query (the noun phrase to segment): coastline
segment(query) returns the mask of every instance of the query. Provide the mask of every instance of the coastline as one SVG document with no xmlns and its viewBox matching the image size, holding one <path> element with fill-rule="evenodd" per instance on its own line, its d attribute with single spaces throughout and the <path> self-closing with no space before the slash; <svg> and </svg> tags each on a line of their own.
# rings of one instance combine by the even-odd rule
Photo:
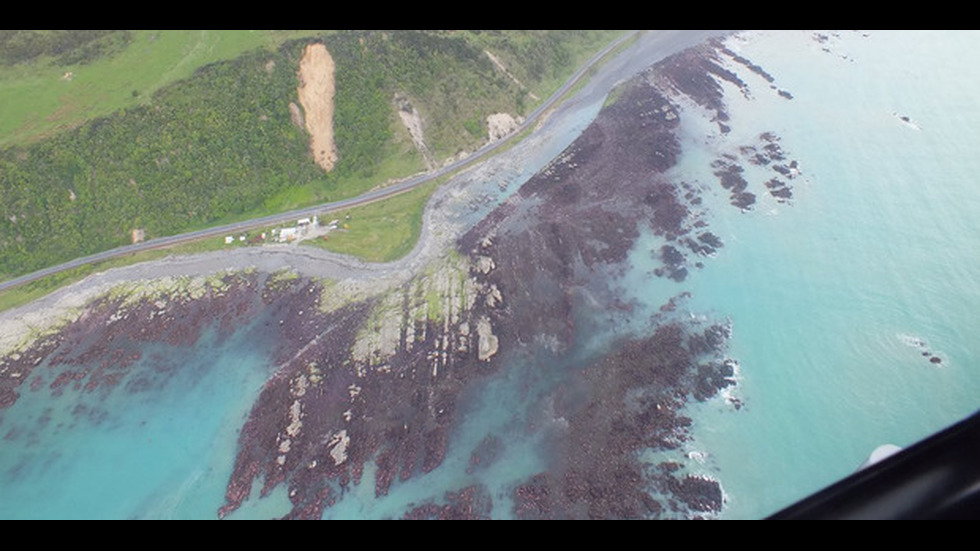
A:
<svg viewBox="0 0 980 551">
<path fill-rule="evenodd" d="M 289 518 L 320 518 L 355 486 L 374 487 L 374 499 L 410 507 L 420 500 L 387 500 L 411 479 L 428 480 L 425 496 L 436 500 L 413 515 L 488 516 L 494 497 L 497 515 L 548 518 L 587 515 L 600 518 L 697 517 L 721 510 L 726 499 L 718 478 L 667 457 L 691 439 L 686 403 L 707 400 L 734 384 L 734 366 L 727 356 L 728 322 L 689 317 L 682 292 L 649 317 L 645 300 L 621 300 L 618 285 L 644 227 L 669 244 L 646 251 L 670 271 L 647 273 L 647 282 L 674 291 L 697 256 L 722 244 L 691 208 L 700 204 L 699 191 L 664 176 L 678 158 L 677 114 L 668 98 L 644 75 L 630 80 L 624 98 L 597 116 L 607 90 L 594 88 L 591 96 L 577 96 L 550 116 L 542 128 L 512 150 L 464 173 L 436 192 L 425 210 L 422 234 L 411 254 L 394 263 L 372 264 L 316 249 L 281 246 L 169 258 L 100 273 L 49 297 L 48 310 L 69 315 L 104 291 L 122 286 L 84 309 L 83 317 L 8 364 L 7 406 L 28 390 L 57 397 L 68 384 L 78 393 L 58 402 L 64 407 L 100 388 L 99 399 L 163 390 L 169 379 L 195 373 L 163 354 L 143 353 L 143 343 L 165 343 L 186 357 L 201 355 L 194 343 L 210 334 L 247 343 L 262 335 L 265 381 L 237 438 L 237 455 L 218 515 L 230 514 L 250 500 L 254 482 L 261 484 L 261 498 L 278 489 L 289 493 Z M 472 433 L 488 443 L 468 457 L 474 485 L 457 489 L 459 458 L 471 449 L 457 440 L 461 424 L 477 419 L 491 421 Z M 48 422 L 24 417 L 22 408 L 8 418 L 14 426 L 5 437 L 29 446 Z M 474 397 L 495 384 L 504 384 L 516 408 L 483 403 Z M 682 92 L 699 102 L 714 98 L 709 76 Z M 514 471 L 508 458 L 523 448 L 538 460 Z M 9 322 L 31 330 L 29 312 L 9 316 Z M 709 50 L 684 54 L 711 69 Z M 451 511 L 435 506 L 444 487 Z M 654 451 L 653 463 L 638 457 L 644 450 Z M 682 81 L 675 68 L 666 78 Z"/>
<path fill-rule="evenodd" d="M 452 222 L 438 208 L 446 198 L 461 202 L 468 195 L 476 198 L 487 191 L 487 181 L 494 180 L 501 189 L 506 185 L 514 187 L 515 180 L 529 178 L 538 168 L 524 165 L 534 148 L 557 140 L 555 134 L 568 131 L 568 127 L 555 128 L 555 121 L 606 94 L 616 85 L 666 57 L 711 37 L 727 34 L 719 31 L 657 31 L 641 33 L 638 41 L 599 68 L 576 95 L 557 106 L 541 120 L 530 135 L 505 153 L 490 158 L 464 171 L 436 190 L 425 209 L 420 237 L 412 251 L 401 259 L 388 263 L 378 264 L 312 247 L 277 245 L 167 257 L 96 273 L 27 304 L 0 313 L 0 356 L 30 345 L 31 337 L 46 333 L 73 319 L 86 304 L 121 284 L 149 283 L 165 277 L 183 277 L 200 278 L 220 273 L 254 269 L 269 273 L 290 268 L 303 276 L 342 282 L 349 288 L 361 287 L 361 294 L 369 294 L 406 281 L 423 266 L 438 257 L 465 229 Z M 557 141 L 571 143 L 571 138 L 558 135 Z"/>
</svg>

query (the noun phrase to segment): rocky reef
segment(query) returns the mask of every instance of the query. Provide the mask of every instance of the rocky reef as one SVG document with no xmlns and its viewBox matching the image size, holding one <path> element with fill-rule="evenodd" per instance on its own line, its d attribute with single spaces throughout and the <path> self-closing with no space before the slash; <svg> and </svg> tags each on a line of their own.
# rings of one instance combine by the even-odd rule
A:
<svg viewBox="0 0 980 551">
<path fill-rule="evenodd" d="M 688 255 L 708 256 L 724 245 L 700 215 L 702 187 L 673 181 L 669 172 L 679 157 L 680 100 L 714 110 L 718 123 L 728 120 L 718 77 L 747 90 L 747 84 L 716 62 L 716 51 L 704 47 L 670 58 L 622 87 L 617 97 L 557 159 L 527 182 L 517 194 L 460 238 L 460 251 L 474 259 L 489 257 L 495 269 L 480 276 L 480 281 L 500 289 L 508 299 L 508 307 L 491 313 L 503 350 L 546 371 L 575 357 L 569 377 L 537 398 L 541 406 L 530 426 L 551 427 L 548 439 L 549 468 L 518 485 L 514 490 L 515 514 L 523 518 L 628 518 L 693 517 L 721 510 L 721 486 L 713 479 L 677 469 L 665 470 L 639 459 L 645 453 L 675 450 L 688 438 L 691 420 L 682 413 L 687 400 L 709 400 L 734 383 L 735 362 L 725 356 L 729 332 L 725 323 L 704 323 L 671 315 L 684 304 L 685 294 L 677 295 L 651 319 L 638 319 L 636 307 L 616 285 L 642 232 L 655 235 L 663 244 L 650 253 L 662 263 L 653 273 L 682 283 L 688 273 Z M 734 161 L 723 168 L 723 186 L 732 192 L 734 205 L 745 209 L 755 200 Z M 595 333 L 619 333 L 600 353 L 587 353 Z M 767 161 L 779 156 L 777 146 L 764 149 Z M 759 138 L 769 145 L 776 139 Z"/>
<path fill-rule="evenodd" d="M 728 335 L 724 327 L 714 324 L 699 332 L 678 322 L 661 323 L 652 336 L 615 342 L 610 351 L 585 367 L 579 376 L 567 382 L 546 398 L 548 416 L 566 421 L 551 437 L 553 467 L 516 488 L 514 498 L 520 518 L 658 518 L 667 510 L 685 516 L 721 510 L 721 491 L 716 481 L 688 476 L 679 479 L 639 459 L 643 451 L 677 449 L 686 439 L 691 420 L 682 414 L 684 402 L 691 398 L 706 400 L 734 382 L 731 360 L 721 360 Z M 718 496 L 714 499 L 692 498 L 689 494 Z"/>
<path fill-rule="evenodd" d="M 472 275 L 491 268 L 476 262 L 471 265 L 457 255 L 450 255 L 425 273 L 382 295 L 333 310 L 309 312 L 309 324 L 327 324 L 311 333 L 303 328 L 295 328 L 300 341 L 288 347 L 290 357 L 282 357 L 275 376 L 265 385 L 240 436 L 240 449 L 220 516 L 235 510 L 250 493 L 255 479 L 261 479 L 263 497 L 280 483 L 287 484 L 293 508 L 288 518 L 318 518 L 353 484 L 360 484 L 366 463 L 375 462 L 375 496 L 385 496 L 394 482 L 431 471 L 442 463 L 457 410 L 460 392 L 474 379 L 485 375 L 498 347 L 487 313 L 503 304 L 499 289 L 479 284 Z"/>
<path fill-rule="evenodd" d="M 123 285 L 93 301 L 81 314 L 63 326 L 35 339 L 29 346 L 0 358 L 0 409 L 12 406 L 26 386 L 30 391 L 39 392 L 47 389 L 54 398 L 69 389 L 85 393 L 109 392 L 121 384 L 126 392 L 148 392 L 165 384 L 168 376 L 179 367 L 163 362 L 152 362 L 149 368 L 138 365 L 142 357 L 140 343 L 163 342 L 173 346 L 192 346 L 205 328 L 216 327 L 220 334 L 228 335 L 242 321 L 257 315 L 262 305 L 253 292 L 267 278 L 253 273 L 237 273 L 198 278 L 163 279 L 149 284 Z"/>
<path fill-rule="evenodd" d="M 489 520 L 493 505 L 492 498 L 483 485 L 474 485 L 462 489 L 457 492 L 446 492 L 443 505 L 432 503 L 417 506 L 404 515 L 404 520 Z"/>
</svg>

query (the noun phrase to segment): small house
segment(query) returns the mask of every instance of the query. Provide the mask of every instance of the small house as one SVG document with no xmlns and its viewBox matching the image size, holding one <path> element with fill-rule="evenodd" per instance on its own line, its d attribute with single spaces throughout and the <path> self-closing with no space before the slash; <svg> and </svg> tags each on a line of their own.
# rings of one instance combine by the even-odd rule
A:
<svg viewBox="0 0 980 551">
<path fill-rule="evenodd" d="M 292 241 L 296 239 L 299 235 L 299 228 L 283 228 L 279 233 L 279 241 L 282 242 Z"/>
</svg>

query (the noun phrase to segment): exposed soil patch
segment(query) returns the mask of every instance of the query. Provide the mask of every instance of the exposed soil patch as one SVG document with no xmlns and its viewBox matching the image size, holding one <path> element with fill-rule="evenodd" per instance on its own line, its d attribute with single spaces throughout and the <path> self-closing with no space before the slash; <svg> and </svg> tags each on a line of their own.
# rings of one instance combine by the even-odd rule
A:
<svg viewBox="0 0 980 551">
<path fill-rule="evenodd" d="M 294 102 L 290 102 L 289 106 L 291 121 L 293 124 L 302 130 L 305 129 L 305 119 L 303 115 L 302 111 L 298 105 Z"/>
<path fill-rule="evenodd" d="M 489 140 L 492 142 L 499 140 L 509 135 L 518 129 L 523 119 L 519 117 L 516 119 L 508 113 L 498 113 L 487 116 L 487 124 L 489 136 Z"/>
<path fill-rule="evenodd" d="M 315 43 L 307 46 L 300 64 L 298 76 L 300 83 L 297 89 L 298 99 L 305 113 L 305 127 L 310 136 L 310 146 L 316 163 L 326 171 L 330 171 L 337 159 L 333 128 L 335 82 L 334 77 L 335 67 L 333 59 L 323 44 Z"/>
<path fill-rule="evenodd" d="M 428 169 L 434 168 L 435 164 L 432 154 L 425 142 L 424 137 L 423 120 L 421 115 L 408 98 L 403 95 L 399 94 L 395 96 L 395 102 L 399 117 L 409 134 L 416 148 L 422 156 Z"/>
</svg>

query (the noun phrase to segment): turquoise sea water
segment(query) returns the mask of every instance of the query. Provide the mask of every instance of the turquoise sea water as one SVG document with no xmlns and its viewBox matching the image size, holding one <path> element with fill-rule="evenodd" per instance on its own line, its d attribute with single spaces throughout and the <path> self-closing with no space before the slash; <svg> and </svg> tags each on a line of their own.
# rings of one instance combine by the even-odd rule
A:
<svg viewBox="0 0 980 551">
<path fill-rule="evenodd" d="M 796 178 L 792 207 L 762 199 L 750 215 L 716 205 L 712 225 L 727 245 L 682 287 L 693 291 L 692 309 L 730 316 L 735 330 L 730 353 L 741 362 L 743 411 L 719 413 L 717 406 L 700 407 L 696 446 L 707 452 L 706 468 L 715 470 L 730 500 L 723 516 L 735 518 L 763 516 L 854 471 L 875 447 L 886 442 L 906 446 L 980 408 L 980 185 L 980 101 L 976 97 L 980 70 L 971 58 L 980 45 L 980 33 L 843 32 L 820 44 L 808 33 L 763 34 L 740 44 L 741 53 L 763 67 L 795 98 L 788 102 L 765 89 L 760 79 L 752 80 L 754 100 L 732 100 L 734 143 L 768 129 L 782 136 L 782 148 L 801 163 L 804 181 Z M 703 172 L 714 145 L 704 145 L 704 130 L 691 122 L 690 143 L 703 145 L 679 169 L 686 176 Z M 911 340 L 922 341 L 943 360 L 940 368 L 928 362 Z"/>
<path fill-rule="evenodd" d="M 980 49 L 980 33 L 883 32 L 830 34 L 820 43 L 812 33 L 754 33 L 729 44 L 775 77 L 778 87 L 793 93 L 789 102 L 744 68 L 738 71 L 753 91 L 750 99 L 728 86 L 732 133 L 726 137 L 692 109 L 682 115 L 684 154 L 672 177 L 705 186 L 706 218 L 726 245 L 682 283 L 651 277 L 654 237 L 641 238 L 624 285 L 653 310 L 670 297 L 689 290 L 689 315 L 731 319 L 734 332 L 729 353 L 740 362 L 739 412 L 720 399 L 689 406 L 694 438 L 682 450 L 702 473 L 720 480 L 727 496 L 724 518 L 753 518 L 766 515 L 852 472 L 882 443 L 909 444 L 977 410 L 980 401 L 980 243 L 980 102 L 976 98 L 980 72 L 970 55 Z M 267 347 L 245 326 L 225 342 L 206 334 L 194 348 L 144 350 L 144 362 L 156 354 L 183 368 L 159 390 L 148 394 L 80 395 L 68 392 L 58 399 L 33 399 L 29 391 L 0 417 L 0 438 L 16 425 L 36 436 L 0 440 L 0 518 L 73 517 L 214 518 L 234 463 L 237 433 L 269 372 Z M 495 503 L 494 514 L 506 518 L 513 483 L 541 471 L 540 431 L 529 431 L 529 401 L 555 384 L 528 366 L 518 365 L 478 388 L 467 400 L 443 464 L 429 474 L 394 484 L 388 497 L 374 501 L 371 465 L 366 466 L 364 478 L 324 518 L 388 517 L 401 514 L 407 507 L 478 482 L 486 485 Z M 791 205 L 776 204 L 747 165 L 746 176 L 760 200 L 747 214 L 730 206 L 709 166 L 718 155 L 754 141 L 763 130 L 778 134 L 784 151 L 802 165 Z M 499 202 L 580 133 L 603 101 L 592 95 L 552 121 L 563 132 L 480 188 Z M 486 470 L 464 474 L 472 451 L 488 432 L 504 436 L 501 459 Z M 249 499 L 232 519 L 284 515 L 289 506 L 283 486 L 265 499 Z M 81 403 L 102 421 L 73 421 L 71 411 Z M 915 341 L 943 359 L 940 367 L 929 362 Z M 458 218 L 472 223 L 472 211 Z"/>
<path fill-rule="evenodd" d="M 25 390 L 16 404 L 3 412 L 0 437 L 14 431 L 16 436 L 0 440 L 0 518 L 213 518 L 224 500 L 225 488 L 235 458 L 237 435 L 268 372 L 268 359 L 259 347 L 250 346 L 249 331 L 241 330 L 234 337 L 219 341 L 210 330 L 191 349 L 155 344 L 143 347 L 143 358 L 130 370 L 157 382 L 164 381 L 163 368 L 174 375 L 147 392 L 131 393 L 121 390 L 133 377 L 112 391 L 77 392 L 67 387 L 62 395 L 52 398 L 47 388 L 34 392 Z"/>
</svg>

